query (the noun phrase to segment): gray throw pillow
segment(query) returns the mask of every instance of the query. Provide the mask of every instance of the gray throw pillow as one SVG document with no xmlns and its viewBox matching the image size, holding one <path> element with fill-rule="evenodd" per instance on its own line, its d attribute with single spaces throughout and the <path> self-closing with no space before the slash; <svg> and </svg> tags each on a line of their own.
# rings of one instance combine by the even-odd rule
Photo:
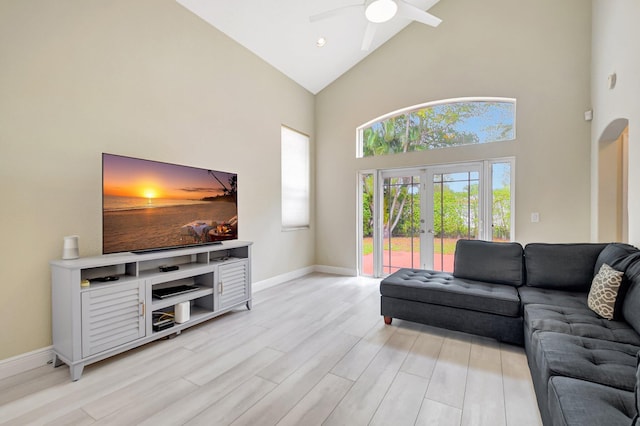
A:
<svg viewBox="0 0 640 426">
<path fill-rule="evenodd" d="M 616 270 L 603 263 L 598 273 L 593 279 L 588 298 L 588 304 L 589 308 L 602 317 L 609 320 L 614 320 L 616 301 L 624 273 Z"/>
</svg>

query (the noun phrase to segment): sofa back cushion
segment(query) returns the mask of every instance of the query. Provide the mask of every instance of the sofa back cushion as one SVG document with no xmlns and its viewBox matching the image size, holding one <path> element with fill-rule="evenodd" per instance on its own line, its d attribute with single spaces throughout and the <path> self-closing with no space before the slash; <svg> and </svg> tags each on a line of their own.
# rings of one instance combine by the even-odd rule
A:
<svg viewBox="0 0 640 426">
<path fill-rule="evenodd" d="M 601 251 L 597 258 L 594 270 L 594 275 L 598 273 L 603 264 L 607 264 L 616 270 L 624 272 L 630 264 L 634 263 L 640 256 L 640 251 L 639 249 L 631 245 L 623 243 L 610 243 Z"/>
<path fill-rule="evenodd" d="M 633 246 L 622 243 L 609 243 L 602 251 L 596 260 L 595 271 L 597 273 L 603 264 L 607 264 L 617 271 L 626 272 L 627 268 L 640 259 L 640 250 Z M 622 306 L 629 288 L 630 282 L 627 274 L 625 273 L 623 277 L 615 299 L 614 318 L 617 320 L 622 318 Z"/>
<path fill-rule="evenodd" d="M 586 243 L 564 244 L 530 243 L 525 246 L 524 251 L 526 270 L 526 285 L 533 287 L 582 292 L 589 292 L 593 277 L 596 260 L 607 244 Z"/>
<path fill-rule="evenodd" d="M 634 392 L 636 413 L 632 421 L 632 426 L 640 426 L 640 351 L 636 356 L 637 360 L 636 377 L 636 382 Z"/>
<path fill-rule="evenodd" d="M 500 284 L 510 285 L 516 287 L 520 286 L 524 283 L 523 260 L 523 247 L 518 243 L 506 243 L 475 240 L 458 240 L 456 246 L 453 275 L 457 278 Z"/>
<path fill-rule="evenodd" d="M 622 302 L 622 316 L 625 321 L 631 325 L 634 330 L 640 334 L 640 261 L 637 261 L 628 267 L 625 273 L 625 278 L 629 281 L 628 290 Z"/>
</svg>

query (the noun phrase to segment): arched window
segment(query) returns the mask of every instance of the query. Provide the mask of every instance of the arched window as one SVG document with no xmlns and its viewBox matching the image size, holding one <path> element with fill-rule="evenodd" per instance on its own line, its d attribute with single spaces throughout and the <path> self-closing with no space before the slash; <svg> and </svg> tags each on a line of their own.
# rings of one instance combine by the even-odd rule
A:
<svg viewBox="0 0 640 426">
<path fill-rule="evenodd" d="M 467 145 L 511 140 L 515 139 L 515 112 L 516 100 L 512 98 L 460 98 L 432 102 L 411 107 L 385 115 L 358 127 L 358 157 L 385 155 Z"/>
</svg>

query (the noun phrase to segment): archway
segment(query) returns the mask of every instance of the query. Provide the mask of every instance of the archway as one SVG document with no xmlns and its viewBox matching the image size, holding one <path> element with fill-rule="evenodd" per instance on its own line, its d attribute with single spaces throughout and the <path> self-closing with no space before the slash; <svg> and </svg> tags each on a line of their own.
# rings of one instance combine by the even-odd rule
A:
<svg viewBox="0 0 640 426">
<path fill-rule="evenodd" d="M 603 132 L 599 140 L 598 151 L 598 241 L 603 242 L 617 241 L 628 242 L 628 209 L 627 205 L 628 185 L 628 119 L 620 118 L 611 122 Z"/>
</svg>

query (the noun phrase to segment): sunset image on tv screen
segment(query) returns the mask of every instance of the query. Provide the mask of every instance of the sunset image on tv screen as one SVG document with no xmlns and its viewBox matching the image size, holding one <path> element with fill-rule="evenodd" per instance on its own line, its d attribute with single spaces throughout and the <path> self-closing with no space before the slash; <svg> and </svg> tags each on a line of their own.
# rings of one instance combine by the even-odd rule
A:
<svg viewBox="0 0 640 426">
<path fill-rule="evenodd" d="M 103 154 L 103 253 L 150 250 L 210 243 L 237 238 L 237 174 L 108 154 Z"/>
</svg>

